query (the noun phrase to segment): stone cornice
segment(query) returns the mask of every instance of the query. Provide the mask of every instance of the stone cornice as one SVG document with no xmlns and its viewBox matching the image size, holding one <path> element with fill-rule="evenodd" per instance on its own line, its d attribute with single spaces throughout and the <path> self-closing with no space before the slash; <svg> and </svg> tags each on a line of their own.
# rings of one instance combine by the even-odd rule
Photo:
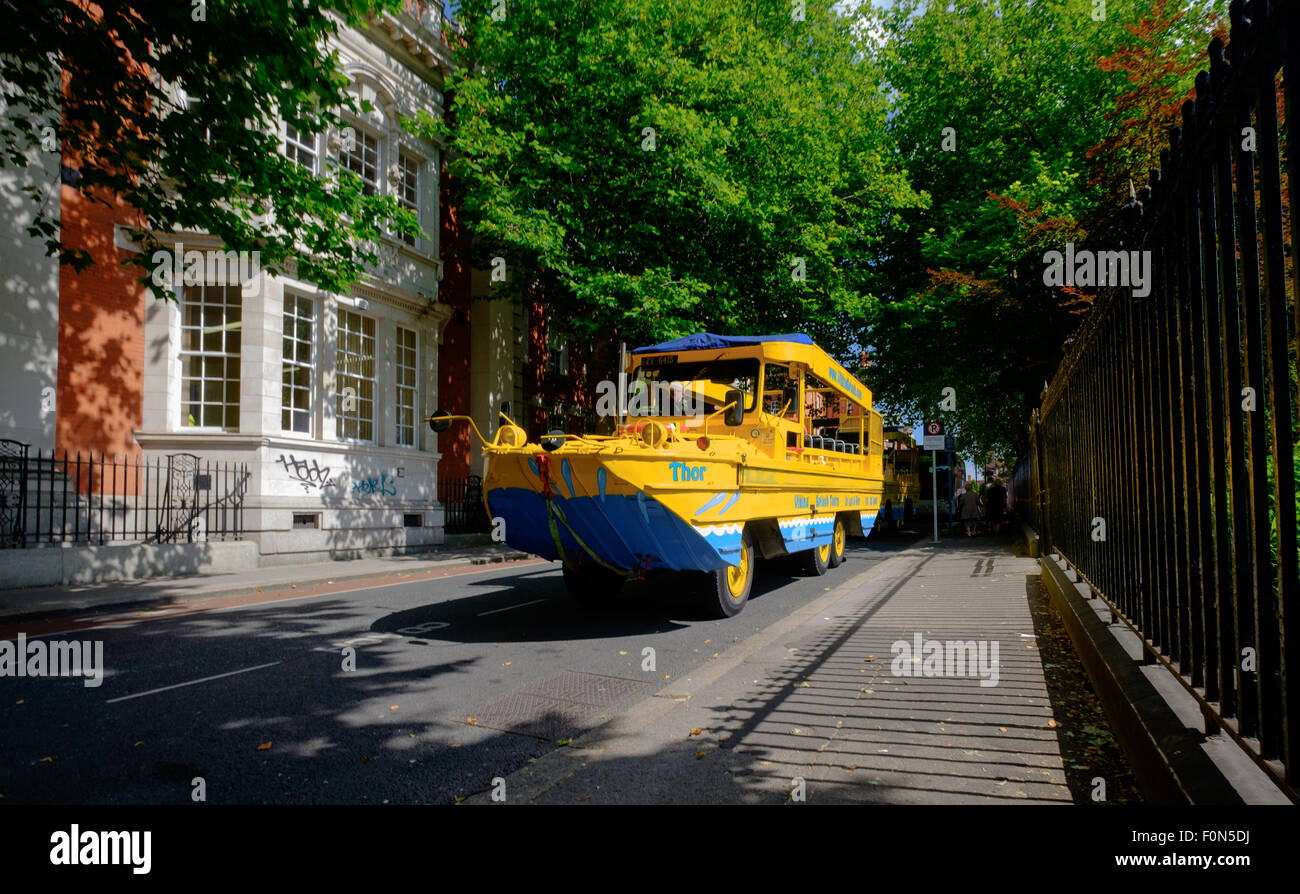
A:
<svg viewBox="0 0 1300 894">
<path fill-rule="evenodd" d="M 444 78 L 451 73 L 450 50 L 434 28 L 440 28 L 443 18 L 442 3 L 429 3 L 423 22 L 408 11 L 395 14 L 386 12 L 369 17 L 375 38 L 385 38 L 392 47 L 402 52 L 412 61 L 424 66 L 427 70 L 434 71 Z"/>
</svg>

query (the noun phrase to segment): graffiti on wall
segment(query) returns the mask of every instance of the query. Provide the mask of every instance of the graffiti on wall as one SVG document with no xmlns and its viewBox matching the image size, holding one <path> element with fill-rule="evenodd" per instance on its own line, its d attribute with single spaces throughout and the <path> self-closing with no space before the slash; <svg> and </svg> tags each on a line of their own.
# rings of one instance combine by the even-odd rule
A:
<svg viewBox="0 0 1300 894">
<path fill-rule="evenodd" d="M 384 473 L 379 476 L 353 480 L 352 485 L 352 495 L 396 495 L 396 479 Z"/>
<path fill-rule="evenodd" d="M 291 453 L 287 460 L 283 454 L 277 459 L 284 467 L 286 471 L 300 482 L 306 492 L 316 488 L 324 488 L 334 486 L 335 482 L 330 479 L 331 471 L 329 467 L 320 467 L 316 460 L 296 460 Z"/>
</svg>

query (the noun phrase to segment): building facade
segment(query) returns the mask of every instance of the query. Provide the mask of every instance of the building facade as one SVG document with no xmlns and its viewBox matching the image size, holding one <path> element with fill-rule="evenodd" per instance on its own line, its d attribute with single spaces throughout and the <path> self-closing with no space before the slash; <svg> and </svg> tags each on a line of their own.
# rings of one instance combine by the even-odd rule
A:
<svg viewBox="0 0 1300 894">
<path fill-rule="evenodd" d="M 168 245 L 200 260 L 198 275 L 169 275 L 177 301 L 155 299 L 120 260 L 137 249 L 127 234 L 135 213 L 120 203 L 93 203 L 66 173 L 56 191 L 66 240 L 89 251 L 96 263 L 81 273 L 56 265 L 33 240 L 4 239 L 7 298 L 0 322 L 2 373 L 15 386 L 0 403 L 0 437 L 43 449 L 143 459 L 147 464 L 189 454 L 204 462 L 238 463 L 249 472 L 238 494 L 202 493 L 194 499 L 238 500 L 242 506 L 242 538 L 257 542 L 262 564 L 419 550 L 443 541 L 443 516 L 436 489 L 440 453 L 424 419 L 438 404 L 439 343 L 453 310 L 438 300 L 443 269 L 440 257 L 440 146 L 407 134 L 398 121 L 421 110 L 441 116 L 450 55 L 442 38 L 442 3 L 409 0 L 406 11 L 373 18 L 368 29 L 341 29 L 335 48 L 355 94 L 375 110 L 349 122 L 348 132 L 304 135 L 281 125 L 282 152 L 319 175 L 331 158 L 360 177 L 369 191 L 390 194 L 418 214 L 423 233 L 419 238 L 381 237 L 380 263 L 346 294 L 332 294 L 291 275 L 272 276 L 202 233 L 168 234 Z M 60 177 L 36 161 L 28 173 L 5 172 L 0 194 L 17 194 L 24 178 L 58 183 Z M 13 218 L 6 224 L 16 236 L 24 222 Z"/>
</svg>

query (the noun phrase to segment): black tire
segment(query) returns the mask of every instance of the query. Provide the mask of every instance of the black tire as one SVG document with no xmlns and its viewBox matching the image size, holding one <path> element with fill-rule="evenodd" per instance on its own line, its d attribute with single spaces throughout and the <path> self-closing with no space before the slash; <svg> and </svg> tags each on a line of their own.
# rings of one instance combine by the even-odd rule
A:
<svg viewBox="0 0 1300 894">
<path fill-rule="evenodd" d="M 847 536 L 843 518 L 837 515 L 833 528 L 830 554 L 828 560 L 828 567 L 833 568 L 839 567 L 843 563 L 844 559 Z"/>
<path fill-rule="evenodd" d="M 598 611 L 608 608 L 621 590 L 626 578 L 596 564 L 585 564 L 576 569 L 565 566 L 563 570 L 564 582 L 571 597 L 584 609 L 590 611 Z"/>
<path fill-rule="evenodd" d="M 830 553 L 833 551 L 829 540 L 824 546 L 816 546 L 809 550 L 804 550 L 801 555 L 804 572 L 810 576 L 821 576 L 825 574 L 829 566 Z"/>
<path fill-rule="evenodd" d="M 736 566 L 731 566 L 709 573 L 701 597 L 702 607 L 711 617 L 720 618 L 734 617 L 743 610 L 752 589 L 756 556 L 750 532 L 747 526 L 742 533 L 740 563 Z"/>
</svg>

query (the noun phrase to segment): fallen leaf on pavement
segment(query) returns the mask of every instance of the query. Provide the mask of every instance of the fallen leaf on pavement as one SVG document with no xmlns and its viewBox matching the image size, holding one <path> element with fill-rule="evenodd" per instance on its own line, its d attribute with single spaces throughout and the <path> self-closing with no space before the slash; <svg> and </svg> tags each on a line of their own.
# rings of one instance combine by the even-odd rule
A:
<svg viewBox="0 0 1300 894">
<path fill-rule="evenodd" d="M 702 759 L 707 755 L 707 751 L 699 751 L 694 754 L 697 759 Z"/>
<path fill-rule="evenodd" d="M 567 746 L 572 742 L 571 738 L 561 738 L 563 739 L 558 739 L 556 744 L 559 746 Z"/>
<path fill-rule="evenodd" d="M 389 710 L 396 710 L 400 707 L 397 705 L 391 705 Z"/>
<path fill-rule="evenodd" d="M 702 729 L 698 728 L 693 728 L 690 732 L 690 736 L 697 736 L 702 734 Z"/>
<path fill-rule="evenodd" d="M 257 750 L 261 751 L 268 750 L 272 747 L 272 742 L 268 741 L 257 746 Z"/>
<path fill-rule="evenodd" d="M 512 661 L 506 661 L 508 662 L 503 662 L 502 666 L 504 667 L 508 667 L 512 665 Z"/>
</svg>

